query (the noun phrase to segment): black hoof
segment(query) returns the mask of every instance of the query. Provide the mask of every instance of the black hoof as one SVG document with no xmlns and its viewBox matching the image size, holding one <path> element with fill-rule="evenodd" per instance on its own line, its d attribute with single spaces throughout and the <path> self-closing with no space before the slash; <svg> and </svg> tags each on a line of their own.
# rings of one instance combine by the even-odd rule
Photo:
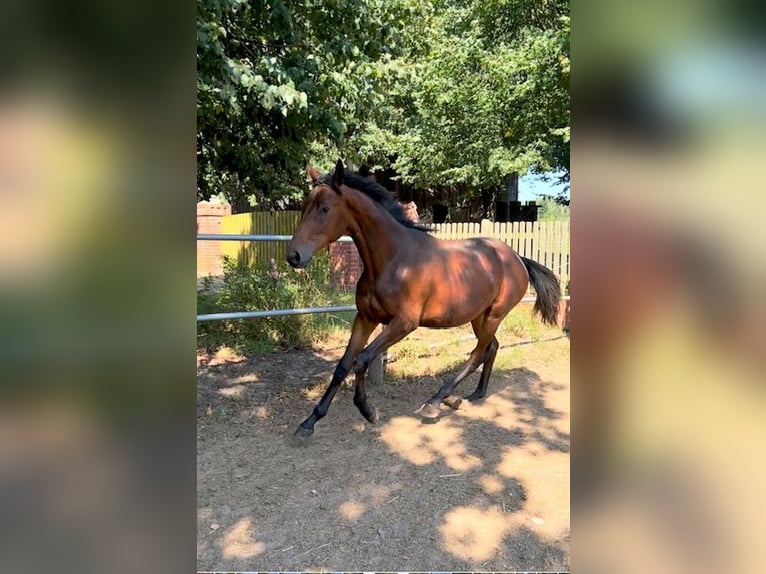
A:
<svg viewBox="0 0 766 574">
<path fill-rule="evenodd" d="M 373 407 L 369 413 L 363 413 L 364 418 L 371 424 L 375 424 L 378 420 L 379 416 L 377 408 Z"/>
<path fill-rule="evenodd" d="M 293 437 L 302 443 L 308 439 L 313 435 L 314 431 L 313 429 L 309 429 L 299 426 L 294 433 Z"/>
<path fill-rule="evenodd" d="M 462 403 L 462 398 L 458 396 L 451 395 L 446 397 L 442 402 L 454 410 L 458 410 Z"/>
<path fill-rule="evenodd" d="M 433 405 L 429 403 L 425 403 L 421 408 L 419 412 L 420 416 L 425 420 L 423 421 L 431 422 L 435 421 L 438 417 L 440 413 L 439 405 Z"/>
<path fill-rule="evenodd" d="M 479 393 L 475 391 L 469 395 L 465 397 L 466 400 L 472 403 L 478 402 L 479 401 L 485 398 L 486 394 L 487 393 Z"/>
</svg>

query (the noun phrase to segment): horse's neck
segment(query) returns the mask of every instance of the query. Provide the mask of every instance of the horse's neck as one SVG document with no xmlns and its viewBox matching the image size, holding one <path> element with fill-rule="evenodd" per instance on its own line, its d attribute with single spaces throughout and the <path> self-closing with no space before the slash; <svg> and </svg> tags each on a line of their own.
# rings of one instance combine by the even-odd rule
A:
<svg viewBox="0 0 766 574">
<path fill-rule="evenodd" d="M 401 237 L 405 229 L 387 213 L 370 199 L 359 192 L 354 191 L 353 196 L 349 197 L 350 207 L 354 214 L 354 222 L 350 230 L 350 234 L 356 245 L 366 272 L 374 277 L 381 273 L 386 264 L 393 258 L 398 250 L 397 239 Z"/>
</svg>

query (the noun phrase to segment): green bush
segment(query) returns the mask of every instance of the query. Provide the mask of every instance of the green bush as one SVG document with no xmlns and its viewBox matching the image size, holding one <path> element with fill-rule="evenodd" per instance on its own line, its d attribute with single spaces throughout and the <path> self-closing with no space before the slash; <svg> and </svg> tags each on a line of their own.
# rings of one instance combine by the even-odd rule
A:
<svg viewBox="0 0 766 574">
<path fill-rule="evenodd" d="M 570 207 L 567 205 L 563 205 L 557 202 L 553 199 L 549 197 L 544 197 L 540 203 L 540 209 L 538 213 L 538 221 L 570 221 Z"/>
<path fill-rule="evenodd" d="M 197 311 L 201 314 L 220 312 L 251 311 L 344 305 L 351 304 L 352 295 L 333 291 L 328 286 L 330 274 L 329 256 L 326 252 L 316 255 L 307 269 L 295 271 L 285 263 L 251 266 L 228 257 L 224 257 L 224 274 L 218 285 L 213 279 L 206 279 L 197 295 Z M 277 317 L 198 322 L 198 345 L 203 348 L 212 349 L 225 345 L 244 351 L 259 351 L 273 349 L 275 345 L 296 348 L 304 348 L 319 341 L 331 329 L 337 328 L 339 322 L 345 329 L 353 313 L 343 319 L 325 314 L 312 314 Z"/>
</svg>

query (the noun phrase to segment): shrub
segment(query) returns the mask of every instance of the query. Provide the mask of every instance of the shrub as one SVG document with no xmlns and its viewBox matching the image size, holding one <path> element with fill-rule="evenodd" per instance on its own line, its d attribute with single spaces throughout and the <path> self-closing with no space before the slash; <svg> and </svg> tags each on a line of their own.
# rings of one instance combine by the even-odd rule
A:
<svg viewBox="0 0 766 574">
<path fill-rule="evenodd" d="M 349 304 L 350 295 L 333 292 L 328 286 L 330 271 L 329 255 L 325 252 L 316 255 L 309 267 L 303 270 L 294 270 L 285 263 L 260 264 L 253 267 L 228 257 L 224 257 L 224 274 L 218 285 L 208 278 L 197 296 L 197 311 L 201 313 L 269 310 Z M 276 344 L 287 347 L 304 348 L 318 341 L 327 331 L 337 325 L 337 318 L 321 314 L 309 314 L 277 317 L 198 322 L 198 345 L 209 349 L 227 345 L 243 351 L 264 350 L 272 349 Z"/>
<path fill-rule="evenodd" d="M 541 202 L 538 217 L 538 221 L 570 221 L 570 209 L 569 205 L 563 205 L 554 200 L 549 197 L 544 197 Z"/>
</svg>

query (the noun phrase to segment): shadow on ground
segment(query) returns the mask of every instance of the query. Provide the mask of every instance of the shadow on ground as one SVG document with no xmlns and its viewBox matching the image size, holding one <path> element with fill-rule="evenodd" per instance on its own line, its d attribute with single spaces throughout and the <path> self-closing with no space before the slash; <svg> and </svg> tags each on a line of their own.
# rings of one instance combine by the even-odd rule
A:
<svg viewBox="0 0 766 574">
<path fill-rule="evenodd" d="M 327 417 L 317 424 L 315 436 L 304 446 L 296 446 L 290 435 L 325 389 L 339 352 L 272 354 L 233 362 L 223 357 L 201 364 L 198 385 L 198 568 L 204 570 L 315 570 L 460 571 L 567 570 L 569 558 L 569 367 L 536 361 L 519 368 L 494 371 L 488 397 L 477 405 L 465 403 L 458 411 L 446 410 L 437 424 L 424 424 L 413 413 L 439 386 L 439 377 L 428 377 L 418 383 L 391 380 L 368 391 L 382 418 L 374 427 L 365 422 L 351 402 L 352 390 L 340 390 Z M 476 374 L 458 388 L 465 395 L 476 385 Z M 569 345 L 565 340 L 539 343 L 540 345 Z"/>
</svg>

